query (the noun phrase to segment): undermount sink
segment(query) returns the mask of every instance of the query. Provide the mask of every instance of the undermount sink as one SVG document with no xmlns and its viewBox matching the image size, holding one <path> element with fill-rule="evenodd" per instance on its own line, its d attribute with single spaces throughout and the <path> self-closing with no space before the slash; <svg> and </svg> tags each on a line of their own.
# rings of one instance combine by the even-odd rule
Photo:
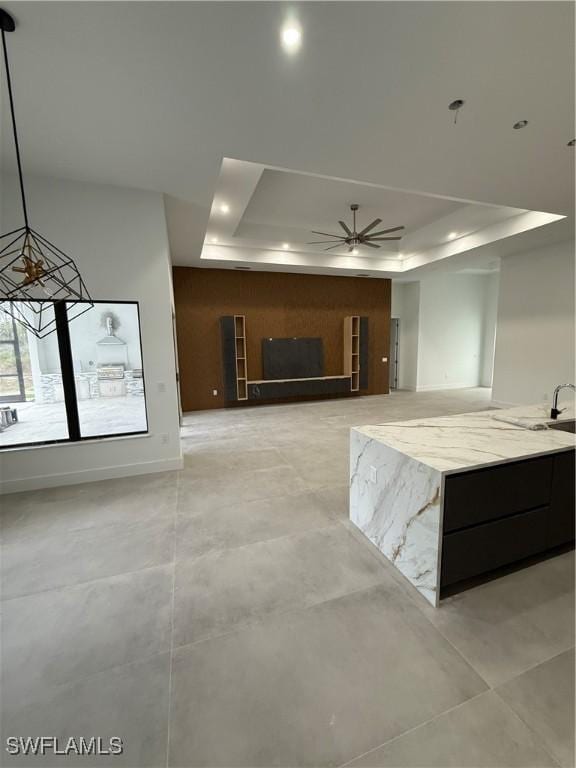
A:
<svg viewBox="0 0 576 768">
<path fill-rule="evenodd" d="M 547 426 L 551 429 L 567 432 L 574 434 L 576 433 L 576 420 L 564 420 L 566 421 L 549 422 Z"/>
</svg>

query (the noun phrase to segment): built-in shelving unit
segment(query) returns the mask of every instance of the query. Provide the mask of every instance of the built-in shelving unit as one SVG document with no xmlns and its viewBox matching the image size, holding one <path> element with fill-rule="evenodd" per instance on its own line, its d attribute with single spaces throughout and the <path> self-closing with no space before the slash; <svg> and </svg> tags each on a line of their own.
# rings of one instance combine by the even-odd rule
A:
<svg viewBox="0 0 576 768">
<path fill-rule="evenodd" d="M 343 395 L 353 392 L 368 388 L 368 317 L 352 316 L 344 318 L 344 346 L 343 373 L 338 375 L 285 379 L 262 379 L 248 380 L 248 373 L 246 348 L 246 320 L 244 315 L 229 315 L 220 318 L 225 401 L 229 402 L 263 400 L 272 400 L 286 397 L 332 395 Z"/>
<path fill-rule="evenodd" d="M 248 400 L 247 377 L 246 335 L 245 322 L 245 316 L 241 315 L 234 315 L 235 344 L 236 378 L 237 396 L 237 400 Z"/>
<path fill-rule="evenodd" d="M 359 391 L 360 387 L 360 316 L 347 316 L 344 320 L 344 355 L 343 359 L 344 373 L 351 377 L 351 391 Z"/>
</svg>

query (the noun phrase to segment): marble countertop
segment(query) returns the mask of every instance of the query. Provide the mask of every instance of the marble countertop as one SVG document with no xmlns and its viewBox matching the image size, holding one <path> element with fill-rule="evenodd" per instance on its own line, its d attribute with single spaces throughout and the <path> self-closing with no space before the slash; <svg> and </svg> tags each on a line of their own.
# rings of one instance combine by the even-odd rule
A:
<svg viewBox="0 0 576 768">
<path fill-rule="evenodd" d="M 546 424 L 550 422 L 549 411 L 542 405 L 533 405 L 431 418 L 355 427 L 356 431 L 384 444 L 405 455 L 442 473 L 449 473 L 556 452 L 576 447 L 576 435 L 546 428 Z M 564 421 L 574 419 L 574 407 L 569 405 L 557 420 Z M 503 421 L 502 416 L 516 423 Z"/>
</svg>

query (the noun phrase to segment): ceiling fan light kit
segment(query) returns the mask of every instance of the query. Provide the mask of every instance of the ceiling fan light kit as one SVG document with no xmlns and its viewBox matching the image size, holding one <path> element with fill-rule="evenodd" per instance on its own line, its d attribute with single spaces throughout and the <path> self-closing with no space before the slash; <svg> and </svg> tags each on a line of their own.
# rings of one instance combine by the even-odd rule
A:
<svg viewBox="0 0 576 768">
<path fill-rule="evenodd" d="M 340 220 L 338 222 L 345 234 L 344 235 L 322 232 L 313 230 L 312 233 L 318 235 L 332 238 L 328 240 L 312 241 L 306 244 L 330 244 L 323 250 L 327 251 L 348 246 L 348 253 L 358 252 L 358 246 L 365 246 L 375 249 L 382 247 L 379 243 L 386 241 L 398 241 L 402 239 L 402 235 L 396 236 L 386 236 L 394 232 L 399 232 L 406 228 L 403 226 L 398 226 L 381 230 L 375 232 L 371 231 L 381 223 L 383 219 L 377 218 L 365 227 L 359 232 L 357 231 L 356 218 L 356 213 L 359 208 L 359 204 L 351 204 L 350 208 L 353 218 L 352 229 L 344 221 Z"/>
<path fill-rule="evenodd" d="M 24 184 L 20 149 L 16 124 L 13 93 L 7 49 L 6 34 L 14 31 L 16 25 L 12 16 L 0 8 L 0 27 L 17 169 L 24 226 L 0 235 L 0 310 L 8 314 L 38 337 L 42 338 L 56 329 L 54 313 L 50 310 L 56 301 L 82 302 L 68 308 L 68 320 L 73 319 L 93 307 L 91 299 L 74 260 L 30 226 Z"/>
</svg>

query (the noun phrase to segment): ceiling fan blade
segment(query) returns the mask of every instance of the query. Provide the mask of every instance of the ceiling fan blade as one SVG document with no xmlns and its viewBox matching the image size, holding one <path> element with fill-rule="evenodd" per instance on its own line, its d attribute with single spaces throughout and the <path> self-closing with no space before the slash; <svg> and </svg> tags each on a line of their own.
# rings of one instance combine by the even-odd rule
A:
<svg viewBox="0 0 576 768">
<path fill-rule="evenodd" d="M 362 244 L 369 244 L 370 242 L 391 241 L 398 241 L 402 239 L 402 237 L 400 236 L 396 236 L 394 237 L 375 237 L 370 239 L 369 241 L 366 241 Z"/>
<path fill-rule="evenodd" d="M 382 235 L 397 231 L 399 231 L 405 228 L 404 226 L 397 226 L 399 227 L 395 227 L 378 231 L 366 236 L 371 238 L 380 235 Z"/>
<path fill-rule="evenodd" d="M 364 241 L 361 245 L 366 246 L 379 249 L 381 246 L 374 243 L 368 241 Z"/>
<path fill-rule="evenodd" d="M 322 236 L 327 236 L 339 239 L 344 239 L 342 235 L 337 234 L 322 232 L 316 231 L 312 231 L 313 234 L 324 235 Z"/>
<path fill-rule="evenodd" d="M 311 241 L 304 244 L 319 244 L 330 243 L 334 243 L 334 241 L 332 240 L 328 240 L 324 241 Z"/>
<path fill-rule="evenodd" d="M 353 233 L 343 220 L 339 220 L 338 222 L 340 225 L 344 230 L 345 231 L 347 236 L 351 236 L 354 234 Z"/>
<path fill-rule="evenodd" d="M 364 235 L 376 226 L 382 222 L 382 220 L 383 219 L 377 218 L 370 224 L 365 227 L 362 231 L 358 233 L 359 238 L 360 237 Z"/>
<path fill-rule="evenodd" d="M 343 244 L 341 243 L 337 243 L 337 244 L 324 249 L 326 251 L 332 250 L 336 248 L 341 248 Z"/>
</svg>

